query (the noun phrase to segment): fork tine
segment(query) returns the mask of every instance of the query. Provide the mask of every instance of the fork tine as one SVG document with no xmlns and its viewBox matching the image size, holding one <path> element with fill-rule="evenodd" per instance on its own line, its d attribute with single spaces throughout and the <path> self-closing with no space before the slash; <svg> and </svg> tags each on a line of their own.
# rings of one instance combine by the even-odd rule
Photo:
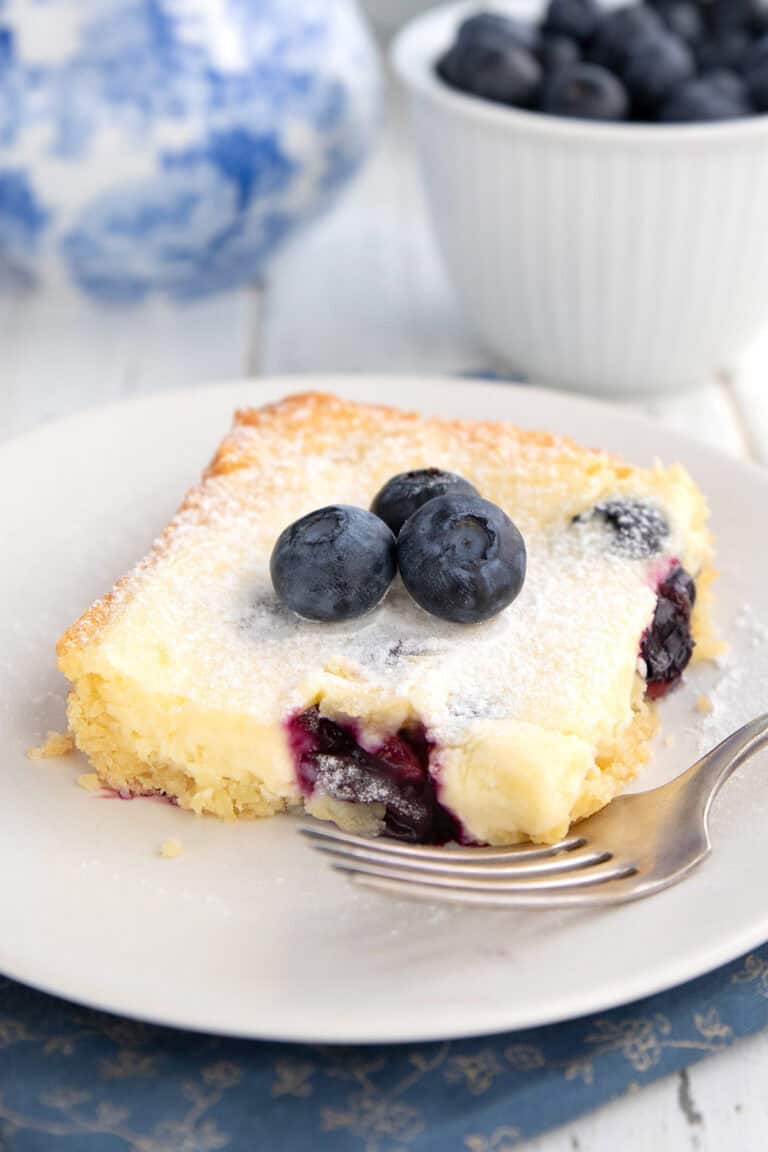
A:
<svg viewBox="0 0 768 1152">
<path fill-rule="evenodd" d="M 453 853 L 444 853 L 441 858 L 420 855 L 415 858 L 390 852 L 384 843 L 372 841 L 366 847 L 328 840 L 315 844 L 318 851 L 337 860 L 406 867 L 421 872 L 457 877 L 466 876 L 497 878 L 502 876 L 523 878 L 567 873 L 582 870 L 606 863 L 612 859 L 612 854 L 608 852 L 574 850 L 543 858 L 531 858 L 516 859 L 514 854 L 481 858 L 453 858 Z"/>
<path fill-rule="evenodd" d="M 483 861 L 516 859 L 527 860 L 551 857 L 558 853 L 574 851 L 587 845 L 583 836 L 571 836 L 553 845 L 534 845 L 526 843 L 518 846 L 494 848 L 478 847 L 441 847 L 403 843 L 393 840 L 387 840 L 386 851 L 391 854 L 405 857 L 443 861 L 449 856 L 451 860 Z M 326 841 L 366 848 L 380 844 L 380 840 L 345 832 L 330 824 L 303 825 L 299 829 L 301 834 L 311 840 Z"/>
<path fill-rule="evenodd" d="M 416 866 L 397 866 L 359 862 L 354 863 L 338 862 L 332 865 L 336 871 L 353 874 L 371 876 L 390 880 L 410 882 L 432 887 L 436 898 L 446 890 L 465 892 L 506 893 L 561 893 L 567 890 L 591 887 L 626 878 L 634 874 L 637 870 L 629 865 L 616 865 L 563 874 L 558 876 L 522 879 L 500 876 L 496 879 L 487 875 L 480 878 L 463 875 L 448 875 L 421 872 Z"/>
<path fill-rule="evenodd" d="M 549 891 L 505 892 L 471 891 L 436 887 L 430 884 L 390 879 L 355 872 L 350 877 L 356 886 L 413 901 L 422 902 L 504 909 L 536 908 L 541 909 L 594 909 L 622 904 L 646 894 L 641 888 L 628 887 L 620 881 L 614 881 L 609 885 L 566 890 Z"/>
</svg>

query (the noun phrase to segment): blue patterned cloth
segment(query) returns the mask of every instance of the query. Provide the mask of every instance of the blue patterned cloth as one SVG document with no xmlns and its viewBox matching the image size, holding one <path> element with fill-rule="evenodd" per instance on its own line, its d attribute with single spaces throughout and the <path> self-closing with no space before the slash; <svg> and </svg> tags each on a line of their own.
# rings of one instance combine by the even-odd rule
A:
<svg viewBox="0 0 768 1152">
<path fill-rule="evenodd" d="M 252 1152 L 507 1152 L 528 1138 L 721 1050 L 768 1025 L 768 949 L 768 945 L 739 961 L 677 989 L 620 1009 L 555 1026 L 487 1038 L 401 1047 L 337 1048 L 226 1040 L 152 1027 L 83 1009 L 7 981 L 0 982 L 0 1149 L 4 1152 Z"/>
</svg>

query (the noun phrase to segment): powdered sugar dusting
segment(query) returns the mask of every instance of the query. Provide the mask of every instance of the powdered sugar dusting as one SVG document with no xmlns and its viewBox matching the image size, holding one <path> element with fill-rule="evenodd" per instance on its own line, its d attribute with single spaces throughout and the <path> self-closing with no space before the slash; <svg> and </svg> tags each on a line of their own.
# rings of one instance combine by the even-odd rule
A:
<svg viewBox="0 0 768 1152">
<path fill-rule="evenodd" d="M 759 615 L 750 604 L 742 606 L 729 631 L 730 650 L 723 658 L 716 684 L 706 692 L 710 710 L 702 716 L 697 726 L 700 755 L 725 738 L 736 729 L 768 711 L 768 621 Z M 748 659 L 739 659 L 737 653 L 746 650 L 749 654 Z"/>
<path fill-rule="evenodd" d="M 392 797 L 393 789 L 386 780 L 361 773 L 354 765 L 341 761 L 338 757 L 320 753 L 314 757 L 320 784 L 334 799 L 364 803 L 387 803 Z"/>
<path fill-rule="evenodd" d="M 601 529 L 605 538 L 605 548 L 632 559 L 643 559 L 656 554 L 669 535 L 669 525 L 661 510 L 646 501 L 606 501 L 599 504 L 587 513 L 577 518 L 576 524 L 586 524 L 593 528 Z"/>
<path fill-rule="evenodd" d="M 220 450 L 217 469 L 191 496 L 156 553 L 118 593 L 118 608 L 102 639 L 97 659 L 154 692 L 273 724 L 343 684 L 360 714 L 380 709 L 382 701 L 423 721 L 435 741 L 459 743 L 477 721 L 513 718 L 596 740 L 628 717 L 640 636 L 654 613 L 648 560 L 606 548 L 604 525 L 571 523 L 599 501 L 628 494 L 668 510 L 675 480 L 663 470 L 631 470 L 605 457 L 547 437 L 527 436 L 510 427 L 417 421 L 403 414 L 382 415 L 337 401 L 304 399 L 280 417 L 278 407 L 240 424 Z M 528 579 L 518 600 L 493 621 L 471 627 L 442 623 L 418 609 L 397 581 L 377 610 L 360 621 L 331 625 L 301 621 L 276 602 L 269 577 L 269 556 L 278 533 L 295 518 L 329 502 L 367 505 L 394 471 L 437 466 L 461 473 L 489 499 L 503 506 L 524 533 L 529 553 Z M 670 512 L 670 534 L 664 549 L 695 573 L 708 558 L 708 540 Z"/>
</svg>

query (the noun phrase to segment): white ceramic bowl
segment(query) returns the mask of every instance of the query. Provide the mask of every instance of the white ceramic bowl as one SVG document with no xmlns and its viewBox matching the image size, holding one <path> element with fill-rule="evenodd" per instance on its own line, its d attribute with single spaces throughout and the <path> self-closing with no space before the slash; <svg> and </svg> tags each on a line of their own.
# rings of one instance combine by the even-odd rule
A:
<svg viewBox="0 0 768 1152">
<path fill-rule="evenodd" d="M 451 42 L 457 23 L 478 4 L 460 3 L 430 11 L 404 27 L 392 48 L 394 66 L 408 90 L 439 244 L 466 313 L 482 339 L 507 364 L 541 383 L 608 394 L 632 394 L 686 389 L 705 383 L 718 371 L 730 368 L 768 317 L 768 116 L 708 125 L 616 125 L 563 119 L 504 107 L 450 90 L 434 73 L 434 62 Z M 521 0 L 511 9 L 534 16 L 542 5 Z"/>
<path fill-rule="evenodd" d="M 387 33 L 391 33 L 406 21 L 428 8 L 440 2 L 440 0 L 362 0 L 363 7 L 377 28 Z"/>
</svg>

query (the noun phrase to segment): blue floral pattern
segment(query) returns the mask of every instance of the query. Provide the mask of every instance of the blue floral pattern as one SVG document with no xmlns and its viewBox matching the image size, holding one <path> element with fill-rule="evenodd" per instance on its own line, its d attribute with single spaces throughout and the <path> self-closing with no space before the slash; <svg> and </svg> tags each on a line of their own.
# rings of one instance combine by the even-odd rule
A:
<svg viewBox="0 0 768 1152">
<path fill-rule="evenodd" d="M 108 193 L 89 204 L 63 241 L 63 249 L 77 280 L 87 292 L 114 300 L 139 299 L 155 286 L 179 298 L 229 287 L 257 275 L 271 251 L 290 229 L 291 219 L 279 212 L 279 201 L 296 176 L 296 164 L 282 151 L 275 133 L 260 135 L 239 128 L 211 134 L 203 146 L 161 156 L 159 175 Z"/>
<path fill-rule="evenodd" d="M 253 1152 L 258 1148 L 300 1152 L 509 1152 L 540 1132 L 723 1049 L 768 1025 L 768 950 L 766 946 L 741 960 L 680 988 L 612 1012 L 543 1029 L 497 1037 L 402 1047 L 339 1048 L 225 1040 L 147 1026 L 73 1006 L 0 979 L 0 1147 L 6 1152 Z"/>
<path fill-rule="evenodd" d="M 26 279 L 66 277 L 88 294 L 115 302 L 135 301 L 154 289 L 181 298 L 221 290 L 259 277 L 273 253 L 300 224 L 323 210 L 364 159 L 378 117 L 379 79 L 376 55 L 352 0 L 131 0 L 6 0 L 0 8 L 0 180 L 22 182 L 35 214 L 22 218 L 14 195 L 0 196 L 0 280 L 16 280 L 20 262 Z"/>
<path fill-rule="evenodd" d="M 29 284 L 33 279 L 39 241 L 48 221 L 48 213 L 38 201 L 26 175 L 20 170 L 8 169 L 0 172 L 0 278 L 19 286 Z"/>
</svg>

